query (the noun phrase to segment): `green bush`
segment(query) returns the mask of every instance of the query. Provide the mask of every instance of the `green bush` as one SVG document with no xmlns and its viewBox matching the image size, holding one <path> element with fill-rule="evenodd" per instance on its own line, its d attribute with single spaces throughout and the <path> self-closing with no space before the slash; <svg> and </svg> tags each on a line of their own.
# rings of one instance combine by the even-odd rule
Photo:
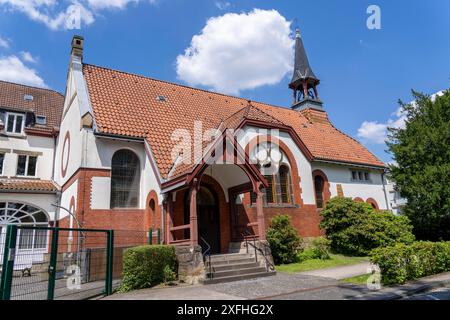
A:
<svg viewBox="0 0 450 320">
<path fill-rule="evenodd" d="M 399 243 L 393 246 L 386 247 L 382 247 L 375 249 L 371 252 L 371 261 L 379 266 L 381 271 L 382 281 L 385 284 L 402 284 L 407 281 L 443 272 L 450 271 L 450 242 L 415 242 L 409 245 Z"/>
<path fill-rule="evenodd" d="M 302 239 L 298 234 L 297 230 L 292 226 L 288 215 L 278 215 L 272 218 L 271 225 L 267 231 L 267 239 L 271 249 L 275 264 L 288 264 L 296 261 L 298 252 L 301 249 Z"/>
<path fill-rule="evenodd" d="M 325 230 L 327 238 L 330 240 L 330 245 L 332 250 L 338 253 L 361 256 L 366 255 L 373 249 L 382 246 L 389 246 L 399 242 L 408 244 L 414 241 L 414 236 L 412 233 L 412 228 L 407 217 L 403 216 L 397 216 L 389 211 L 377 211 L 369 204 L 360 202 L 356 202 L 349 198 L 336 197 L 329 200 L 326 206 L 321 212 L 322 217 L 321 228 Z"/>
<path fill-rule="evenodd" d="M 314 259 L 318 259 L 325 260 L 330 259 L 330 247 L 331 241 L 324 237 L 316 237 L 312 242 L 312 247 L 313 255 Z"/>
<path fill-rule="evenodd" d="M 148 288 L 164 282 L 173 280 L 168 278 L 175 275 L 176 265 L 176 260 L 175 249 L 173 246 L 161 245 L 145 245 L 125 250 L 123 258 L 123 279 L 120 291 L 124 292 L 139 289 Z M 173 272 L 172 275 L 169 271 Z"/>
</svg>

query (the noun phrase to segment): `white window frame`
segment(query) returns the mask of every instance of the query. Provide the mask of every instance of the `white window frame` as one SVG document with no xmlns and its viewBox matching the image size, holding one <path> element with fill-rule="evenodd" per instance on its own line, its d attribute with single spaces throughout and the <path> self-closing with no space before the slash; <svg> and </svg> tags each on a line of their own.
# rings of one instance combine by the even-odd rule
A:
<svg viewBox="0 0 450 320">
<path fill-rule="evenodd" d="M 18 154 L 17 157 L 16 176 L 19 177 L 37 177 L 37 170 L 38 160 L 38 156 L 34 155 Z M 24 156 L 26 157 L 25 168 L 25 174 L 23 175 L 19 175 L 18 176 L 17 171 L 19 164 L 19 158 L 20 156 Z M 36 159 L 36 163 L 35 174 L 33 175 L 28 175 L 29 158 L 31 157 L 35 157 Z"/>
<path fill-rule="evenodd" d="M 42 125 L 46 125 L 47 123 L 47 121 L 46 116 L 40 115 L 36 115 L 36 124 Z M 39 118 L 43 119 L 43 123 L 39 123 L 38 121 L 38 117 Z"/>
<path fill-rule="evenodd" d="M 5 132 L 10 135 L 22 135 L 24 134 L 24 130 L 26 118 L 26 115 L 21 113 L 7 112 L 6 111 L 5 126 Z M 15 132 L 16 127 L 17 123 L 16 124 L 18 115 L 19 116 L 21 116 L 23 120 L 22 121 L 21 129 L 19 133 Z M 10 116 L 14 117 L 13 128 L 13 132 L 9 132 L 8 129 L 9 118 Z"/>
</svg>

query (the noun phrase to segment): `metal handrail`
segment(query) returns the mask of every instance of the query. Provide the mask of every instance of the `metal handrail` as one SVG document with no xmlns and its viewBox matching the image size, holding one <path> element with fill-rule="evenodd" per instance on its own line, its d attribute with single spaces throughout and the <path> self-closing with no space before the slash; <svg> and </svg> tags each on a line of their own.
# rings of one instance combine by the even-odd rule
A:
<svg viewBox="0 0 450 320">
<path fill-rule="evenodd" d="M 255 251 L 255 261 L 258 262 L 257 257 L 257 251 L 259 251 L 262 255 L 265 260 L 266 268 L 267 271 L 274 271 L 275 267 L 270 261 L 267 257 L 265 250 L 264 251 L 260 248 L 256 246 L 256 238 L 257 236 L 252 234 L 247 230 L 245 230 L 242 234 L 245 240 L 247 251 L 248 254 L 248 246 L 249 244 L 253 246 Z M 246 241 L 250 237 L 254 238 L 253 239 L 253 243 Z M 259 242 L 265 246 L 267 245 L 262 242 Z"/>
<path fill-rule="evenodd" d="M 206 257 L 208 257 L 209 268 L 209 272 L 210 278 L 213 278 L 212 266 L 211 261 L 211 247 L 209 243 L 202 237 L 199 238 L 206 244 L 207 248 L 202 254 L 203 256 L 204 263 L 206 263 Z"/>
</svg>

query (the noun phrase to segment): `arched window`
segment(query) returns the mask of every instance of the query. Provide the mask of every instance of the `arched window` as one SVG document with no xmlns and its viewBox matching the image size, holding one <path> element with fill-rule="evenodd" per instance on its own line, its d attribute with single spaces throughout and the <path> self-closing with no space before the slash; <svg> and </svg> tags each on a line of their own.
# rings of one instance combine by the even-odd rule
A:
<svg viewBox="0 0 450 320">
<path fill-rule="evenodd" d="M 13 225 L 37 227 L 43 227 L 48 226 L 48 216 L 43 210 L 32 205 L 16 202 L 0 202 L 0 234 L 1 238 L 0 245 L 4 238 L 4 233 L 5 235 L 7 225 Z M 47 239 L 47 230 L 35 229 L 20 229 L 18 232 L 18 249 L 46 249 Z"/>
<path fill-rule="evenodd" d="M 323 200 L 324 181 L 323 177 L 319 176 L 321 175 L 316 175 L 314 178 L 315 195 L 317 208 L 323 208 L 324 198 Z"/>
<path fill-rule="evenodd" d="M 280 165 L 280 162 L 274 164 L 270 161 L 266 161 L 262 166 L 258 163 L 256 166 L 266 179 L 268 183 L 268 187 L 264 191 L 264 203 L 267 205 L 293 204 L 291 175 L 289 166 L 286 161 L 287 157 L 277 148 L 279 155 L 275 158 L 282 162 Z M 251 191 L 251 202 L 256 204 L 256 194 Z M 271 150 L 270 144 L 265 147 Z"/>
<path fill-rule="evenodd" d="M 151 216 L 151 223 L 153 227 L 156 225 L 156 209 L 155 200 L 153 199 L 151 199 L 149 203 L 149 207 Z"/>
<path fill-rule="evenodd" d="M 292 202 L 291 197 L 291 180 L 289 167 L 286 165 L 281 165 L 279 169 L 279 182 L 280 190 L 281 202 L 284 204 L 288 204 Z"/>
<path fill-rule="evenodd" d="M 111 173 L 111 208 L 134 208 L 138 207 L 140 179 L 140 167 L 139 160 L 135 153 L 129 150 L 119 150 L 112 156 Z"/>
</svg>

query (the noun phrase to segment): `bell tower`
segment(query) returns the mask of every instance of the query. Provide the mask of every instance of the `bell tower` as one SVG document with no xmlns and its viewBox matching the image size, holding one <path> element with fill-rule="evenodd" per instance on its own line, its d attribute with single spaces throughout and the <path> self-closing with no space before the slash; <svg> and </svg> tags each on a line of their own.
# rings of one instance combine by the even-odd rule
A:
<svg viewBox="0 0 450 320">
<path fill-rule="evenodd" d="M 322 102 L 319 97 L 317 87 L 319 85 L 320 81 L 315 75 L 309 64 L 309 63 L 300 33 L 299 29 L 296 30 L 295 49 L 295 59 L 293 76 L 289 86 L 293 91 L 294 100 L 291 108 L 295 110 L 313 109 L 323 111 Z"/>
</svg>

